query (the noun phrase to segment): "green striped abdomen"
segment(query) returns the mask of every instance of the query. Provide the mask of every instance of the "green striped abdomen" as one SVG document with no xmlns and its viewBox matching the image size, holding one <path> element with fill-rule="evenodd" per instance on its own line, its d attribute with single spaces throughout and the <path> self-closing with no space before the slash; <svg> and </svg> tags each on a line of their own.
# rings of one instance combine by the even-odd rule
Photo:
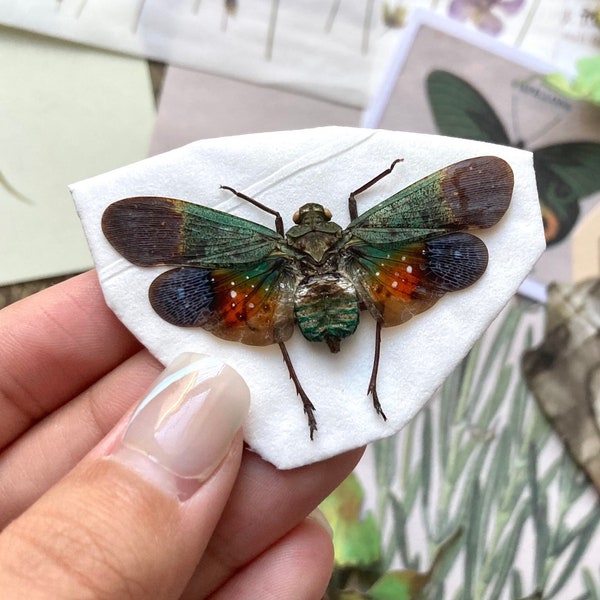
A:
<svg viewBox="0 0 600 600">
<path fill-rule="evenodd" d="M 335 273 L 329 273 L 307 277 L 301 281 L 297 288 L 295 298 L 295 317 L 303 336 L 310 341 L 326 341 L 333 352 L 339 351 L 339 341 L 355 332 L 359 319 L 359 306 L 356 291 L 352 283 L 342 275 Z"/>
</svg>

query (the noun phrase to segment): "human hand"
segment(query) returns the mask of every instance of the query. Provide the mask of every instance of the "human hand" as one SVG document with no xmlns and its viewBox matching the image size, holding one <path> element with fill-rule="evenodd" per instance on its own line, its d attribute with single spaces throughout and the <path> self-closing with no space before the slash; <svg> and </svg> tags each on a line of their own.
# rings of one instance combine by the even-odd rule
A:
<svg viewBox="0 0 600 600">
<path fill-rule="evenodd" d="M 298 470 L 279 471 L 243 447 L 239 427 L 247 409 L 247 390 L 238 375 L 228 368 L 207 374 L 214 363 L 189 355 L 186 362 L 198 375 L 177 372 L 176 380 L 131 420 L 131 410 L 163 369 L 118 321 L 104 303 L 95 272 L 88 272 L 0 311 L 0 561 L 0 587 L 3 599 L 90 598 L 114 599 L 321 598 L 332 567 L 332 544 L 326 529 L 308 514 L 347 476 L 361 456 L 360 449 Z M 196 408 L 184 391 L 196 385 L 209 386 L 208 400 Z M 193 411 L 195 419 L 188 419 L 182 405 Z"/>
</svg>

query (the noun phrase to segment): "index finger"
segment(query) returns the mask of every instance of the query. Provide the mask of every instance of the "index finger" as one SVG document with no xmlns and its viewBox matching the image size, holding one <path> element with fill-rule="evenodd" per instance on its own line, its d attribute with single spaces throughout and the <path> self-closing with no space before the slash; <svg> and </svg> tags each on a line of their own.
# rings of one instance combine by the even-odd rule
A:
<svg viewBox="0 0 600 600">
<path fill-rule="evenodd" d="M 3 342 L 0 346 L 0 414 L 4 415 L 0 423 L 0 449 L 5 447 L 35 423 L 73 398 L 140 349 L 140 344 L 118 320 L 105 303 L 95 271 L 91 271 L 63 282 L 0 310 L 0 334 Z"/>
</svg>

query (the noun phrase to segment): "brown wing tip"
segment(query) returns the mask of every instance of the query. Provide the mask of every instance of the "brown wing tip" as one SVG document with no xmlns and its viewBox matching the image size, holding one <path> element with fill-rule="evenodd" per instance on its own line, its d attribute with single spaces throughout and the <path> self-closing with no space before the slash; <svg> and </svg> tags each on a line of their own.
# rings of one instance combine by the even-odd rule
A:
<svg viewBox="0 0 600 600">
<path fill-rule="evenodd" d="M 167 198 L 153 197 L 131 197 L 114 202 L 107 207 L 102 215 L 101 226 L 104 235 L 113 248 L 129 261 L 138 266 L 156 266 L 165 263 L 165 258 L 173 255 L 178 242 L 179 215 L 173 209 L 173 201 Z"/>
<path fill-rule="evenodd" d="M 512 198 L 514 187 L 514 173 L 509 163 L 503 159 L 496 156 L 487 156 L 482 158 L 481 165 L 481 183 L 485 190 L 490 197 L 490 205 L 488 209 L 490 216 L 490 224 L 485 226 L 491 226 L 496 224 L 503 216 L 506 212 L 510 204 Z"/>
<path fill-rule="evenodd" d="M 456 198 L 453 202 L 457 207 L 459 212 L 468 214 L 467 220 L 469 225 L 479 228 L 487 228 L 496 224 L 504 215 L 510 204 L 514 187 L 514 173 L 509 163 L 500 157 L 494 156 L 481 156 L 464 160 L 448 167 L 447 177 L 445 185 L 449 187 L 450 196 Z"/>
</svg>

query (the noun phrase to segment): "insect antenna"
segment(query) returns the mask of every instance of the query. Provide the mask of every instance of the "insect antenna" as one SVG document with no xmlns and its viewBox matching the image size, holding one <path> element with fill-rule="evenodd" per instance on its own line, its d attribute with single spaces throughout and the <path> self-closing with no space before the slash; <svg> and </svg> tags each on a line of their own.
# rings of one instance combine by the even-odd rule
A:
<svg viewBox="0 0 600 600">
<path fill-rule="evenodd" d="M 248 196 L 240 192 L 229 186 L 221 185 L 219 189 L 224 189 L 229 191 L 238 197 L 250 203 L 275 217 L 276 232 L 283 236 L 284 236 L 284 227 L 283 220 L 279 212 Z"/>
<path fill-rule="evenodd" d="M 310 439 L 313 440 L 314 433 L 317 429 L 317 424 L 314 412 L 316 409 L 304 391 L 292 364 L 290 356 L 284 343 L 280 341 L 278 344 L 282 354 L 285 363 L 288 369 L 289 375 L 295 386 L 297 394 L 299 395 L 302 401 L 305 414 L 306 414 L 310 431 Z"/>
<path fill-rule="evenodd" d="M 348 201 L 350 217 L 351 221 L 357 218 L 358 214 L 356 200 L 355 196 L 365 191 L 392 172 L 397 163 L 404 161 L 402 159 L 397 159 L 392 162 L 389 168 L 385 170 L 369 181 L 357 189 L 350 193 Z"/>
</svg>

